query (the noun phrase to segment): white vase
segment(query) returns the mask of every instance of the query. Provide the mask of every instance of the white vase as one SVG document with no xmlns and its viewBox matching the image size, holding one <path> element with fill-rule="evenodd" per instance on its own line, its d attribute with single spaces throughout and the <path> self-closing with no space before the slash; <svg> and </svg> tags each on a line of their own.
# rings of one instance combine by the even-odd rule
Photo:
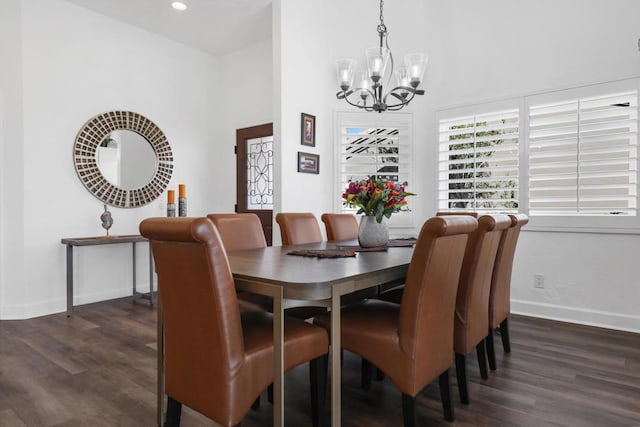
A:
<svg viewBox="0 0 640 427">
<path fill-rule="evenodd" d="M 384 217 L 381 223 L 378 223 L 375 216 L 369 216 L 365 215 L 361 217 L 358 234 L 358 239 L 360 246 L 366 248 L 382 246 L 387 244 L 389 240 L 388 226 Z"/>
</svg>

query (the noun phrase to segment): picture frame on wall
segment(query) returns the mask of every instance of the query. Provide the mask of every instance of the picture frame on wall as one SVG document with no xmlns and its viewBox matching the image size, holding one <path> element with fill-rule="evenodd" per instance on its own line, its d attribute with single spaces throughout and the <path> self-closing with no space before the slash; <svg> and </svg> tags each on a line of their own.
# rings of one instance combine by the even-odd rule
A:
<svg viewBox="0 0 640 427">
<path fill-rule="evenodd" d="M 315 116 L 305 113 L 301 113 L 301 145 L 315 147 L 315 138 L 316 118 Z"/>
<path fill-rule="evenodd" d="M 315 154 L 302 152 L 298 152 L 298 173 L 304 173 L 319 174 L 319 155 Z"/>
</svg>

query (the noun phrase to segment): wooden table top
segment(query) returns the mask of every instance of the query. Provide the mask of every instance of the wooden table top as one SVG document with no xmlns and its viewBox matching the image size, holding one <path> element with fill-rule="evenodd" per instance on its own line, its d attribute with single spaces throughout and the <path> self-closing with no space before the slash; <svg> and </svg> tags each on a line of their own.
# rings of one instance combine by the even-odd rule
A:
<svg viewBox="0 0 640 427">
<path fill-rule="evenodd" d="M 285 298 L 311 300 L 327 299 L 331 297 L 331 286 L 352 281 L 356 289 L 359 281 L 369 286 L 378 283 L 385 283 L 390 279 L 397 279 L 405 276 L 413 253 L 413 247 L 399 247 L 389 248 L 385 251 L 369 252 L 358 252 L 355 257 L 335 258 L 316 258 L 288 255 L 286 254 L 295 249 L 326 249 L 338 247 L 333 243 L 322 242 L 317 244 L 289 246 L 278 246 L 259 249 L 235 251 L 228 253 L 231 270 L 236 281 L 243 281 L 267 283 L 283 286 Z"/>
</svg>

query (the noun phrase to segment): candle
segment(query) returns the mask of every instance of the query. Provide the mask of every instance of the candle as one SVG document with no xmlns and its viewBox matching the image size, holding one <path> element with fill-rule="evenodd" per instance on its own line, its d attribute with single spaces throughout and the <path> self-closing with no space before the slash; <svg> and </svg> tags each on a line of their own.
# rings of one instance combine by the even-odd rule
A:
<svg viewBox="0 0 640 427">
<path fill-rule="evenodd" d="M 349 70 L 345 69 L 341 71 L 341 85 L 348 86 L 349 86 L 349 82 L 350 78 L 349 74 Z"/>
<path fill-rule="evenodd" d="M 168 203 L 170 204 L 174 204 L 175 202 L 175 194 L 174 190 L 168 190 Z"/>
<path fill-rule="evenodd" d="M 186 185 L 184 184 L 179 184 L 179 197 L 182 198 L 186 197 Z"/>
<path fill-rule="evenodd" d="M 419 79 L 421 75 L 421 67 L 418 65 L 413 65 L 411 69 L 411 78 L 420 80 Z"/>
</svg>

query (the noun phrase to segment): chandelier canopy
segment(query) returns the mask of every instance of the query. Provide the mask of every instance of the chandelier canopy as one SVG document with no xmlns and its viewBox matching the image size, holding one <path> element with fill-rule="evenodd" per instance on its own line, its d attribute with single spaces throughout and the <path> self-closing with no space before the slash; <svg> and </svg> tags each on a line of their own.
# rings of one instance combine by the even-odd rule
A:
<svg viewBox="0 0 640 427">
<path fill-rule="evenodd" d="M 428 57 L 422 53 L 407 54 L 404 58 L 404 66 L 400 67 L 394 72 L 394 64 L 393 57 L 388 44 L 388 32 L 384 22 L 383 11 L 383 0 L 380 0 L 380 23 L 377 27 L 379 38 L 379 46 L 366 48 L 367 71 L 359 71 L 355 80 L 357 61 L 350 58 L 343 58 L 335 61 L 338 83 L 341 90 L 336 94 L 338 99 L 344 99 L 348 104 L 365 110 L 378 112 L 399 110 L 408 104 L 417 95 L 424 95 L 424 90 L 417 88 L 422 81 Z M 396 86 L 385 93 L 383 89 L 383 81 L 386 75 L 386 83 L 388 87 L 395 73 Z M 352 95 L 360 98 L 355 100 L 349 99 Z M 390 62 L 390 68 L 386 67 Z"/>
</svg>

